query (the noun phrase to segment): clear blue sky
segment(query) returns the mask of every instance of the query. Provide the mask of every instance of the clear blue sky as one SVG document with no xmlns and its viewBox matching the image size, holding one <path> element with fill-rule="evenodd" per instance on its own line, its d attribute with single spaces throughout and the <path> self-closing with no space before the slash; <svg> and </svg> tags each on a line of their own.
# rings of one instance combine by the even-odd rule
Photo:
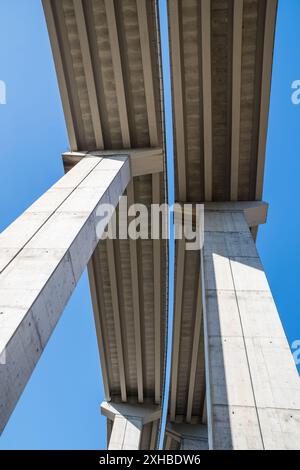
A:
<svg viewBox="0 0 300 470">
<path fill-rule="evenodd" d="M 0 232 L 63 174 L 60 154 L 69 148 L 49 42 L 40 0 L 1 0 L 0 5 L 0 80 L 5 80 L 7 87 L 7 105 L 0 105 L 0 156 L 1 166 L 0 203 Z M 106 446 L 105 420 L 100 416 L 100 404 L 103 398 L 100 367 L 87 279 L 85 274 L 76 289 L 0 440 L 0 449 L 100 449 Z M 299 142 L 300 107 L 291 104 L 291 83 L 300 78 L 299 24 L 300 18 L 300 0 L 280 0 L 277 26 L 267 155 L 264 199 L 271 203 L 268 224 L 260 229 L 258 246 L 290 344 L 300 337 L 300 315 L 298 301 L 298 284 L 300 277 L 300 245 L 298 241 L 300 232 L 299 189 L 300 159 Z M 163 6 L 166 0 L 160 0 Z"/>
</svg>

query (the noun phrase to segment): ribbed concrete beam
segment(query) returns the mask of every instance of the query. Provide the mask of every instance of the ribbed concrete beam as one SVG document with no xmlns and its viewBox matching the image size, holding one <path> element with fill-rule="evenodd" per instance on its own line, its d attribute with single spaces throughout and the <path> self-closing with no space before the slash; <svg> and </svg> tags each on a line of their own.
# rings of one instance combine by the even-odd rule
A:
<svg viewBox="0 0 300 470">
<path fill-rule="evenodd" d="M 117 415 L 114 419 L 113 425 L 108 447 L 108 450 L 139 450 L 140 446 L 142 431 L 143 426 L 141 418 L 132 417 L 128 416 Z"/>
<path fill-rule="evenodd" d="M 93 67 L 89 43 L 87 28 L 84 11 L 84 4 L 83 0 L 74 0 L 74 8 L 78 30 L 80 44 L 81 46 L 83 63 L 87 84 L 87 88 L 92 120 L 95 139 L 96 144 L 98 148 L 103 148 L 104 145 L 100 112 L 97 96 L 96 86 Z"/>
<path fill-rule="evenodd" d="M 202 253 L 203 285 L 203 307 L 205 339 L 207 402 L 208 414 L 209 443 L 211 449 L 300 449 L 300 380 L 259 256 L 244 213 L 239 203 L 231 203 L 232 211 L 228 204 L 224 204 L 224 212 L 218 205 L 218 211 L 206 207 L 204 226 L 204 248 Z"/>
<path fill-rule="evenodd" d="M 260 108 L 259 131 L 257 165 L 256 178 L 256 199 L 259 200 L 262 198 L 263 190 L 263 184 L 264 170 L 266 151 L 267 136 L 270 99 L 270 88 L 272 73 L 274 39 L 276 22 L 277 8 L 278 0 L 267 0 L 265 22 L 264 38 L 263 61 L 263 65 L 261 83 L 261 99 Z"/>
<path fill-rule="evenodd" d="M 126 98 L 126 94 L 123 73 L 121 55 L 119 39 L 115 4 L 112 0 L 104 0 L 107 20 L 110 43 L 110 50 L 113 67 L 116 91 L 122 136 L 122 140 L 124 148 L 130 148 L 130 133 Z"/>
<path fill-rule="evenodd" d="M 181 2 L 174 0 L 168 2 L 169 16 L 170 40 L 172 44 L 171 53 L 171 62 L 173 82 L 173 96 L 175 139 L 176 147 L 177 163 L 178 192 L 180 200 L 185 201 L 187 197 L 186 164 L 186 147 L 185 143 L 186 137 L 185 128 L 185 124 L 183 84 L 183 71 L 180 26 L 180 18 Z"/>
<path fill-rule="evenodd" d="M 2 431 L 24 388 L 63 310 L 91 256 L 105 227 L 98 225 L 97 210 L 104 202 L 116 206 L 131 177 L 128 156 L 117 156 L 105 158 L 87 156 L 66 175 L 62 178 L 9 227 L 0 235 L 0 352 L 2 360 L 0 366 L 0 431 Z"/>
<path fill-rule="evenodd" d="M 68 84 L 66 77 L 62 55 L 61 45 L 55 21 L 55 15 L 53 9 L 53 2 L 50 0 L 42 0 L 46 20 L 48 29 L 55 66 L 60 90 L 68 134 L 70 146 L 72 150 L 78 150 L 78 137 L 76 134 L 76 128 L 74 124 L 72 113 L 72 109 Z"/>
</svg>

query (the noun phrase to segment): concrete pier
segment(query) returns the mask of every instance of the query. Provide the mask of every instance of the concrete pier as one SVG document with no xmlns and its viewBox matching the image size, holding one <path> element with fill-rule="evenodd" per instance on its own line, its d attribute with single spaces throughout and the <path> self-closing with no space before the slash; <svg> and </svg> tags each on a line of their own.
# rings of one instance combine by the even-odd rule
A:
<svg viewBox="0 0 300 470">
<path fill-rule="evenodd" d="M 1 356 L 0 373 L 0 431 L 1 433 L 20 396 L 62 312 L 93 252 L 101 236 L 99 232 L 97 210 L 104 202 L 116 206 L 131 177 L 129 158 L 123 155 L 104 158 L 87 156 L 53 186 L 0 235 L 0 352 Z"/>
</svg>

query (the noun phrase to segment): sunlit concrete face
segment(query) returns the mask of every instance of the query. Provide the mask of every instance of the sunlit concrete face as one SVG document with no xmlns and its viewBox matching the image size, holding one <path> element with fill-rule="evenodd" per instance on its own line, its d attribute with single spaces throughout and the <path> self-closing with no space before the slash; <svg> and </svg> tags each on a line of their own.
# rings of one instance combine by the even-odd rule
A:
<svg viewBox="0 0 300 470">
<path fill-rule="evenodd" d="M 219 210 L 205 210 L 204 250 L 202 255 L 203 273 L 203 295 L 206 353 L 206 373 L 209 441 L 211 449 L 300 449 L 300 380 L 258 253 L 243 211 L 234 210 L 239 207 L 234 204 L 219 205 Z"/>
<path fill-rule="evenodd" d="M 2 360 L 0 366 L 0 431 L 2 431 L 40 356 L 65 306 L 102 235 L 99 231 L 97 211 L 102 204 L 111 204 L 114 208 L 131 179 L 129 161 L 127 156 L 102 158 L 87 156 L 72 170 L 62 178 L 9 227 L 0 235 L 0 351 Z"/>
</svg>

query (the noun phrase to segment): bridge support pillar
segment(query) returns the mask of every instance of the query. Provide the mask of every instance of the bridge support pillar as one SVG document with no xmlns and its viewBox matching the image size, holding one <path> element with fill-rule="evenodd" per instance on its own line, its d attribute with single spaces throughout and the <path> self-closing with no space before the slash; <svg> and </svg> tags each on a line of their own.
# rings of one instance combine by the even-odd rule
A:
<svg viewBox="0 0 300 470">
<path fill-rule="evenodd" d="M 143 426 L 146 424 L 160 419 L 161 411 L 160 407 L 156 406 L 149 406 L 141 404 L 137 405 L 103 402 L 101 406 L 101 413 L 113 422 L 112 429 L 108 445 L 108 450 L 139 450 L 142 436 Z"/>
<path fill-rule="evenodd" d="M 300 380 L 256 247 L 249 229 L 249 222 L 239 203 L 209 204 L 205 207 L 204 238 L 204 247 L 202 251 L 202 270 L 205 340 L 206 372 L 209 444 L 211 449 L 300 449 Z"/>
<path fill-rule="evenodd" d="M 87 156 L 62 178 L 0 235 L 0 429 L 1 433 L 16 404 L 63 310 L 105 229 L 105 225 L 98 212 L 102 204 L 107 203 L 113 210 L 131 178 L 131 173 L 128 157 L 123 155 L 106 158 Z"/>
</svg>

